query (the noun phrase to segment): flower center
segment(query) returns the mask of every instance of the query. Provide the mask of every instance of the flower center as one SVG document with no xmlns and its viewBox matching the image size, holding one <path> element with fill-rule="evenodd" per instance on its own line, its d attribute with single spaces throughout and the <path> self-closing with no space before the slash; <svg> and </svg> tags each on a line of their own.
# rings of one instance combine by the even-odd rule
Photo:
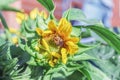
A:
<svg viewBox="0 0 120 80">
<path fill-rule="evenodd" d="M 62 47 L 64 43 L 63 39 L 58 35 L 55 34 L 55 36 L 53 38 L 54 43 L 58 46 Z"/>
</svg>

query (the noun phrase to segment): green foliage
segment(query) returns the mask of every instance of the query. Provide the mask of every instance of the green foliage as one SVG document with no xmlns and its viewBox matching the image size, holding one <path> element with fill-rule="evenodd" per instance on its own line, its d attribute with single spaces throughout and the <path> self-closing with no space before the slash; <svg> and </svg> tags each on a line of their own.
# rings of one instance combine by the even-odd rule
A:
<svg viewBox="0 0 120 80">
<path fill-rule="evenodd" d="M 11 37 L 10 33 L 8 29 L 8 26 L 1 12 L 0 13 L 0 18 L 3 25 L 5 29 L 5 33 L 7 34 L 5 34 L 7 39 L 10 41 L 11 41 L 10 37 Z"/>
<path fill-rule="evenodd" d="M 5 11 L 10 11 L 19 12 L 23 12 L 19 10 L 10 6 L 2 6 L 0 9 L 0 10 Z"/>
<path fill-rule="evenodd" d="M 47 64 L 46 59 L 42 59 L 40 58 L 45 57 L 40 52 L 36 50 L 36 46 L 40 43 L 41 36 L 37 35 L 36 28 L 40 28 L 44 30 L 46 30 L 50 19 L 54 20 L 54 14 L 53 16 L 54 10 L 54 5 L 52 0 L 36 0 L 39 2 L 49 11 L 50 15 L 47 20 L 42 18 L 43 17 L 37 16 L 34 20 L 29 17 L 27 18 L 29 19 L 23 21 L 20 28 L 20 34 L 18 37 L 18 42 L 17 44 L 13 44 L 11 40 L 12 36 L 9 37 L 7 41 L 1 37 L 0 40 L 0 80 L 118 80 L 120 79 L 119 74 L 120 73 L 119 66 L 119 56 L 120 55 L 116 54 L 115 49 L 119 54 L 120 50 L 120 37 L 115 34 L 107 29 L 103 28 L 102 24 L 95 21 L 87 20 L 85 16 L 82 11 L 78 9 L 72 8 L 66 11 L 63 15 L 64 18 L 67 18 L 68 21 L 74 20 L 81 21 L 90 25 L 86 26 L 84 25 L 82 26 L 74 26 L 72 29 L 72 33 L 71 33 L 73 37 L 76 36 L 80 38 L 81 38 L 82 34 L 81 33 L 83 28 L 89 29 L 93 31 L 97 34 L 109 44 L 110 46 L 106 44 L 101 42 L 86 44 L 81 44 L 80 42 L 77 44 L 79 48 L 78 52 L 74 55 L 70 56 L 68 56 L 68 60 L 66 64 L 64 64 L 58 63 L 56 66 L 52 67 Z M 15 1 L 13 0 L 8 0 L 6 1 L 2 1 L 0 4 L 0 10 L 8 10 L 17 11 L 13 8 L 9 8 L 11 7 L 5 6 Z M 8 29 L 8 27 L 2 14 L 0 14 L 1 22 L 2 22 L 7 34 L 11 35 L 11 34 Z M 45 51 L 43 50 L 46 49 L 42 46 L 40 46 L 41 50 Z M 56 18 L 55 21 L 57 23 Z"/>
<path fill-rule="evenodd" d="M 43 0 L 45 1 L 41 0 L 36 0 L 39 2 L 50 12 L 54 10 L 54 7 L 53 0 Z"/>
<path fill-rule="evenodd" d="M 97 59 L 87 54 L 84 53 L 80 55 L 76 55 L 69 60 L 75 61 L 79 61 L 86 60 L 97 60 Z"/>
<path fill-rule="evenodd" d="M 120 78 L 119 76 L 120 72 L 119 65 L 120 67 L 119 62 L 120 64 L 119 54 L 117 54 L 117 52 L 111 47 L 107 45 L 101 44 L 100 46 L 96 47 L 96 48 L 86 52 L 87 53 L 92 56 L 98 58 L 96 59 L 101 59 L 98 61 L 92 61 L 92 64 L 93 62 L 95 66 L 96 64 L 97 68 L 99 68 L 103 73 L 104 71 L 104 75 L 105 73 L 110 79 L 115 80 L 119 80 Z M 101 54 L 98 54 L 99 53 Z"/>
<path fill-rule="evenodd" d="M 80 54 L 86 52 L 84 51 L 90 50 L 98 46 L 99 44 L 98 43 L 94 45 L 86 45 L 79 43 L 78 44 L 78 45 L 80 48 L 77 54 Z"/>
<path fill-rule="evenodd" d="M 25 73 L 21 70 L 23 70 L 22 68 L 23 64 L 25 64 L 26 61 L 24 60 L 26 60 L 24 54 L 25 56 L 25 53 L 23 54 L 22 55 L 23 51 L 19 48 L 14 46 L 14 47 L 13 49 L 13 44 L 12 46 L 9 42 L 5 42 L 5 39 L 3 42 L 1 39 L 2 44 L 0 46 L 0 79 L 3 80 L 17 80 L 13 78 L 22 77 L 23 75 L 22 74 Z M 21 75 L 21 71 L 23 72 Z"/>
<path fill-rule="evenodd" d="M 4 17 L 3 16 L 1 12 L 0 13 L 0 18 L 2 23 L 4 27 L 4 28 L 8 29 L 8 26 L 6 22 Z"/>
<path fill-rule="evenodd" d="M 55 9 L 53 8 L 55 8 L 53 0 L 43 0 L 45 1 L 41 0 L 36 0 L 41 4 L 48 10 L 49 14 L 49 19 L 55 19 L 54 12 Z"/>
<path fill-rule="evenodd" d="M 90 76 L 91 74 L 92 80 L 111 80 L 107 75 L 96 67 L 95 67 L 92 65 L 88 63 L 86 66 L 87 66 Z"/>
<path fill-rule="evenodd" d="M 103 39 L 111 46 L 119 53 L 120 53 L 120 48 L 119 50 L 120 46 L 120 37 L 114 33 L 105 28 L 104 28 L 99 25 L 88 25 L 90 26 L 86 26 L 85 28 L 89 28 L 95 32 L 97 34 Z"/>
<path fill-rule="evenodd" d="M 72 27 L 72 33 L 70 33 L 74 36 L 80 37 L 81 32 L 80 34 L 81 31 L 80 28 L 76 27 Z"/>
<path fill-rule="evenodd" d="M 67 18 L 69 20 L 76 20 L 81 21 L 85 19 L 86 18 L 83 12 L 79 9 L 73 8 L 72 8 L 68 9 L 68 10 L 64 12 L 63 17 Z M 74 16 L 73 17 L 73 15 L 74 15 Z"/>
</svg>

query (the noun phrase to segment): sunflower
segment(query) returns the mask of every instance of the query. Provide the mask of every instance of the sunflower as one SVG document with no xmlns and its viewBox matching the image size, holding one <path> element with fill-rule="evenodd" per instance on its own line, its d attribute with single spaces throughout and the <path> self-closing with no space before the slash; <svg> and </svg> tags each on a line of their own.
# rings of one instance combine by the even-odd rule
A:
<svg viewBox="0 0 120 80">
<path fill-rule="evenodd" d="M 29 17 L 31 17 L 29 18 L 33 20 L 38 16 L 40 16 L 44 18 L 42 19 L 47 19 L 47 13 L 44 11 L 38 12 L 40 11 L 36 8 L 32 9 L 34 10 L 31 10 L 29 15 L 24 12 L 23 13 L 17 12 L 16 15 L 16 21 L 20 24 L 25 20 L 29 19 L 27 18 Z"/>
<path fill-rule="evenodd" d="M 17 23 L 21 24 L 23 22 L 21 21 L 27 20 L 28 16 L 26 13 L 22 13 L 18 12 L 16 14 L 16 19 Z"/>
<path fill-rule="evenodd" d="M 49 65 L 53 67 L 56 63 L 63 62 L 61 63 L 66 64 L 67 62 L 68 56 L 73 55 L 78 51 L 78 48 L 77 43 L 79 42 L 79 38 L 77 37 L 75 37 L 71 36 L 72 28 L 72 26 L 70 22 L 69 22 L 64 18 L 62 18 L 57 26 L 53 20 L 51 20 L 48 24 L 48 29 L 46 30 L 41 30 L 40 28 L 36 28 L 36 31 L 40 37 L 39 44 L 41 46 L 39 46 L 41 50 L 39 51 L 44 55 L 45 53 L 45 58 L 46 56 L 49 64 Z M 44 51 L 42 50 L 43 48 L 44 50 Z"/>
<path fill-rule="evenodd" d="M 16 44 L 17 46 L 18 42 L 18 37 L 20 34 L 18 30 L 14 28 L 9 27 L 9 32 L 11 33 L 12 37 L 11 36 L 12 40 L 11 38 L 12 43 Z"/>
<path fill-rule="evenodd" d="M 43 17 L 45 20 L 47 17 L 47 15 L 45 11 L 43 11 L 39 12 L 38 8 L 34 8 L 30 13 L 30 18 L 34 20 L 37 16 L 37 15 Z"/>
</svg>

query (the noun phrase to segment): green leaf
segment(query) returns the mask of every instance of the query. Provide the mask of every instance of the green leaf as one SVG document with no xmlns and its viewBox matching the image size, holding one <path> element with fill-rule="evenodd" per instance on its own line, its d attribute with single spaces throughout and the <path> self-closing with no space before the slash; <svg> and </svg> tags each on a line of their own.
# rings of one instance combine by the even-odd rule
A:
<svg viewBox="0 0 120 80">
<path fill-rule="evenodd" d="M 75 56 L 71 58 L 71 60 L 76 61 L 89 60 L 95 60 L 97 59 L 85 53 L 79 55 L 75 55 Z"/>
<path fill-rule="evenodd" d="M 0 10 L 0 18 L 3 25 L 5 29 L 8 29 L 8 26 L 5 20 L 5 19 L 2 14 Z"/>
<path fill-rule="evenodd" d="M 19 12 L 23 12 L 21 11 L 20 10 L 10 6 L 6 5 L 5 6 L 1 6 L 0 9 L 0 10 L 5 11 L 10 11 Z"/>
<path fill-rule="evenodd" d="M 11 59 L 8 61 L 5 62 L 9 64 L 6 64 L 6 68 L 5 66 L 4 71 L 6 71 L 6 73 L 10 73 L 12 70 L 16 65 L 18 61 L 18 59 L 17 58 Z"/>
<path fill-rule="evenodd" d="M 63 17 L 67 18 L 69 20 L 79 20 L 77 21 L 82 20 L 86 18 L 83 12 L 79 9 L 73 8 L 72 8 L 68 9 L 68 10 L 64 12 Z"/>
<path fill-rule="evenodd" d="M 21 49 L 25 51 L 25 46 L 26 45 L 22 44 L 22 40 L 20 39 L 18 39 L 18 44 Z"/>
<path fill-rule="evenodd" d="M 29 61 L 26 63 L 30 65 L 36 66 L 37 64 L 34 58 L 35 57 L 31 57 Z"/>
<path fill-rule="evenodd" d="M 88 70 L 83 68 L 78 70 L 79 71 L 87 77 L 87 80 L 92 80 L 92 79 Z"/>
<path fill-rule="evenodd" d="M 1 46 L 7 42 L 3 39 L 1 37 L 0 40 L 0 48 L 1 50 Z"/>
<path fill-rule="evenodd" d="M 62 17 L 63 17 L 70 21 L 72 20 L 79 21 L 81 24 L 81 21 L 83 25 L 83 23 L 88 24 L 92 24 L 90 25 L 96 24 L 101 22 L 99 20 L 91 19 L 87 19 L 84 13 L 82 13 L 84 12 L 79 9 L 75 8 L 71 8 L 69 9 L 68 10 L 64 12 Z"/>
<path fill-rule="evenodd" d="M 86 66 L 88 69 L 90 75 L 92 79 L 93 80 L 111 80 L 107 75 L 96 67 L 95 67 L 89 63 L 87 64 L 86 65 Z"/>
<path fill-rule="evenodd" d="M 55 68 L 50 68 L 52 69 L 48 70 L 46 74 L 49 74 L 60 71 L 63 67 L 53 67 Z"/>
<path fill-rule="evenodd" d="M 36 0 L 39 2 L 50 12 L 54 10 L 54 7 L 53 0 Z"/>
<path fill-rule="evenodd" d="M 66 71 L 69 72 L 75 71 L 84 67 L 84 65 L 76 63 L 70 62 L 72 63 L 68 63 L 66 66 Z"/>
<path fill-rule="evenodd" d="M 74 36 L 78 36 L 79 37 L 81 33 L 80 32 L 80 28 L 78 27 L 72 27 L 72 33 L 70 33 Z"/>
<path fill-rule="evenodd" d="M 87 75 L 83 74 L 85 72 L 81 73 L 78 69 L 77 71 L 73 72 L 73 74 L 72 74 L 66 78 L 68 79 L 66 80 L 86 80 Z M 87 80 L 92 80 L 88 78 L 87 78 Z"/>
<path fill-rule="evenodd" d="M 51 75 L 44 75 L 43 80 L 52 80 L 51 77 Z"/>
<path fill-rule="evenodd" d="M 9 29 L 4 17 L 3 16 L 0 10 L 0 18 L 5 30 L 6 35 L 5 33 L 7 39 L 10 41 L 11 41 L 11 32 L 10 34 Z"/>
<path fill-rule="evenodd" d="M 39 2 L 48 10 L 49 14 L 49 18 L 47 19 L 55 19 L 54 12 L 54 5 L 53 0 L 36 0 Z"/>
<path fill-rule="evenodd" d="M 119 59 L 119 54 L 116 54 L 115 50 L 110 46 L 108 45 L 102 45 L 104 44 L 101 45 L 98 47 L 94 49 L 87 52 L 89 54 L 99 59 L 102 59 L 98 61 L 92 61 L 93 64 L 98 67 L 106 74 L 113 80 L 118 79 L 119 80 L 120 79 L 119 72 L 120 74 L 120 69 L 118 68 L 120 65 L 119 66 L 119 61 L 118 57 Z"/>
<path fill-rule="evenodd" d="M 35 33 L 35 30 L 31 29 L 28 25 L 27 23 L 23 23 L 25 31 L 30 34 L 31 33 Z"/>
<path fill-rule="evenodd" d="M 80 54 L 86 51 L 94 48 L 98 46 L 100 44 L 92 45 L 86 45 L 82 44 L 79 42 L 78 44 L 79 48 L 78 52 L 75 54 Z"/>
<path fill-rule="evenodd" d="M 35 30 L 30 28 L 27 23 L 23 23 L 20 30 L 22 36 L 26 38 L 32 38 L 36 36 Z"/>
<path fill-rule="evenodd" d="M 2 55 L 6 55 L 8 48 L 8 43 L 4 43 L 4 44 L 0 46 L 0 57 L 1 59 Z"/>
<path fill-rule="evenodd" d="M 64 74 L 60 73 L 53 73 L 55 74 L 51 75 L 51 80 L 66 80 Z"/>
<path fill-rule="evenodd" d="M 45 73 L 45 68 L 38 66 L 33 66 L 35 67 L 31 66 L 31 79 L 29 80 L 33 79 L 31 80 L 43 80 L 44 75 L 45 77 L 44 71 Z"/>
<path fill-rule="evenodd" d="M 27 51 L 31 56 L 35 57 L 35 52 L 34 52 L 29 48 L 31 47 L 28 47 L 27 43 L 24 48 L 26 52 Z"/>
<path fill-rule="evenodd" d="M 28 66 L 27 66 L 24 71 L 24 67 L 21 68 L 13 71 L 11 74 L 11 80 L 32 80 L 30 79 L 31 75 L 30 77 L 32 71 L 31 70 Z"/>
<path fill-rule="evenodd" d="M 119 53 L 120 53 L 120 37 L 114 33 L 103 27 L 101 27 L 98 25 L 91 25 L 87 26 L 84 26 L 84 28 L 89 28 L 93 31 L 103 39 L 111 46 Z M 82 26 L 81 25 L 81 27 L 82 27 Z"/>
<path fill-rule="evenodd" d="M 47 29 L 47 27 L 46 23 L 44 19 L 38 16 L 36 20 L 36 26 L 42 29 L 43 30 Z"/>
</svg>

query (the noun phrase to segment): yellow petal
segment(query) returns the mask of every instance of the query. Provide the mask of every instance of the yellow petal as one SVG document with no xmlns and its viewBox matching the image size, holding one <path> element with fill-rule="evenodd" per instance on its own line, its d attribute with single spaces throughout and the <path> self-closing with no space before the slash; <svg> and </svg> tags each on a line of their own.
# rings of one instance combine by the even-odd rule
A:
<svg viewBox="0 0 120 80">
<path fill-rule="evenodd" d="M 57 57 L 55 58 L 60 58 L 61 57 L 59 53 L 53 52 L 52 51 L 52 56 Z"/>
<path fill-rule="evenodd" d="M 48 52 L 49 50 L 49 46 L 45 40 L 43 38 L 42 40 L 42 44 L 45 48 Z"/>
<path fill-rule="evenodd" d="M 49 62 L 49 65 L 52 67 L 54 67 L 54 63 L 51 59 Z"/>
<path fill-rule="evenodd" d="M 39 36 L 42 36 L 43 31 L 39 28 L 36 28 L 36 31 Z"/>
<path fill-rule="evenodd" d="M 75 54 L 78 50 L 79 48 L 77 47 L 79 46 L 70 41 L 69 41 L 67 42 L 66 43 L 68 49 L 68 53 L 71 55 Z"/>
<path fill-rule="evenodd" d="M 20 24 L 22 23 L 22 20 L 20 18 L 16 18 L 17 23 Z"/>
<path fill-rule="evenodd" d="M 34 20 L 37 16 L 39 14 L 39 10 L 36 8 L 34 9 L 30 12 L 30 18 Z"/>
<path fill-rule="evenodd" d="M 24 19 L 24 14 L 23 13 L 17 12 L 16 15 L 17 18 Z"/>
<path fill-rule="evenodd" d="M 72 27 L 70 22 L 69 22 L 64 18 L 62 18 L 59 23 L 59 25 L 58 29 L 61 35 L 68 36 L 69 36 L 72 30 Z"/>
<path fill-rule="evenodd" d="M 9 31 L 12 33 L 17 33 L 17 30 L 13 28 L 9 28 Z"/>
<path fill-rule="evenodd" d="M 53 20 L 52 20 L 48 23 L 48 27 L 51 31 L 56 32 L 57 30 L 57 28 Z"/>
<path fill-rule="evenodd" d="M 77 43 L 81 40 L 77 37 L 72 37 L 68 38 L 68 41 L 72 41 L 73 43 Z"/>
<path fill-rule="evenodd" d="M 58 59 L 54 59 L 53 62 L 56 63 L 58 62 Z"/>
<path fill-rule="evenodd" d="M 37 51 L 39 51 L 39 48 L 36 44 L 35 49 Z"/>
<path fill-rule="evenodd" d="M 41 11 L 39 14 L 39 16 L 41 16 L 45 19 L 47 19 L 47 13 L 45 11 Z"/>
<path fill-rule="evenodd" d="M 65 48 L 62 48 L 61 50 L 62 60 L 63 64 L 66 64 L 67 60 L 67 52 Z"/>
<path fill-rule="evenodd" d="M 16 14 L 16 19 L 19 24 L 21 24 L 23 20 L 26 20 L 27 18 L 27 14 L 22 13 L 18 12 Z"/>
<path fill-rule="evenodd" d="M 17 37 L 13 37 L 12 40 L 13 43 L 16 44 L 18 43 L 18 38 Z"/>
<path fill-rule="evenodd" d="M 52 34 L 52 32 L 53 31 L 47 30 L 43 32 L 42 36 L 45 37 L 46 37 Z"/>
</svg>

